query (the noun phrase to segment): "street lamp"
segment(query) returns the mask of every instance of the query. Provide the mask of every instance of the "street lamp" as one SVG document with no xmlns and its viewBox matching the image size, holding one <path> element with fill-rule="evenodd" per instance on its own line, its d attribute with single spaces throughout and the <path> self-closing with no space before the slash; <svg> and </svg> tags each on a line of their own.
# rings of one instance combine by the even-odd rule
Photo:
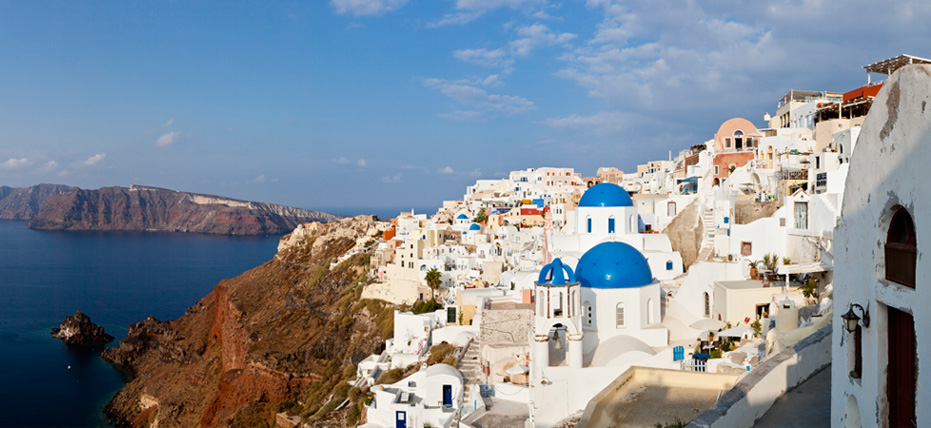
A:
<svg viewBox="0 0 931 428">
<path fill-rule="evenodd" d="M 855 331 L 859 321 L 861 320 L 861 317 L 855 313 L 854 308 L 859 308 L 863 316 L 862 317 L 862 323 L 863 327 L 868 328 L 870 323 L 870 319 L 868 310 L 863 308 L 860 304 L 852 303 L 847 313 L 840 316 L 844 321 L 846 330 L 851 333 Z"/>
</svg>

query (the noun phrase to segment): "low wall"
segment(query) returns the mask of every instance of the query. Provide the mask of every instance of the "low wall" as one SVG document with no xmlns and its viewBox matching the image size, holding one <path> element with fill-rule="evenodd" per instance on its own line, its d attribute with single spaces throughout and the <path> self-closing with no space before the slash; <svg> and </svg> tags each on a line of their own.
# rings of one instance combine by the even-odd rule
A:
<svg viewBox="0 0 931 428">
<path fill-rule="evenodd" d="M 576 428 L 584 428 L 590 425 L 596 413 L 604 413 L 606 408 L 615 402 L 626 400 L 626 394 L 630 393 L 630 386 L 652 385 L 678 388 L 711 389 L 724 390 L 735 385 L 738 379 L 737 375 L 731 375 L 634 366 L 626 370 L 588 402 Z"/>
<path fill-rule="evenodd" d="M 792 388 L 803 382 L 820 370 L 831 363 L 831 342 L 832 326 L 828 325 L 791 347 L 771 357 L 759 365 L 719 399 L 717 404 L 694 419 L 686 428 L 709 428 L 751 426 L 770 409 L 774 402 Z"/>
</svg>

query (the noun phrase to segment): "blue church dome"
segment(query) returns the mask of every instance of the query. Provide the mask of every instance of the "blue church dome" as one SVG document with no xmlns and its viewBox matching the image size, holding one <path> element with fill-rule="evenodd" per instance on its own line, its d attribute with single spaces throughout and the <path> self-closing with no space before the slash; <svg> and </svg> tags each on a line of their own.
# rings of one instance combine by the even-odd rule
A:
<svg viewBox="0 0 931 428">
<path fill-rule="evenodd" d="M 625 190 L 616 184 L 610 183 L 600 183 L 589 188 L 582 196 L 580 200 L 579 207 L 624 207 L 633 206 L 631 198 Z"/>
<path fill-rule="evenodd" d="M 472 223 L 470 226 L 469 230 L 474 231 L 480 231 L 482 226 L 476 223 Z"/>
<path fill-rule="evenodd" d="M 468 219 L 468 217 L 464 214 L 460 214 L 455 218 L 458 220 Z"/>
<path fill-rule="evenodd" d="M 563 264 L 559 258 L 556 258 L 553 262 L 543 267 L 538 278 L 537 284 L 549 286 L 551 285 L 556 286 L 567 285 L 576 283 L 576 276 L 570 267 Z"/>
<path fill-rule="evenodd" d="M 576 276 L 583 287 L 603 289 L 634 288 L 645 286 L 653 282 L 653 276 L 646 259 L 637 249 L 623 242 L 605 242 L 595 246 L 583 255 L 576 267 Z"/>
</svg>

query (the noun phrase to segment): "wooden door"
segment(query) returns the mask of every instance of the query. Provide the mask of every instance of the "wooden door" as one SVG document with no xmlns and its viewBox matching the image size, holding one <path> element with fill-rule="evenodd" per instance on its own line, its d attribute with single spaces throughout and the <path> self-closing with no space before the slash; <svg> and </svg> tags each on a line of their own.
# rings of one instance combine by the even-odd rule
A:
<svg viewBox="0 0 931 428">
<path fill-rule="evenodd" d="M 916 367 L 917 353 L 914 320 L 911 314 L 888 307 L 888 369 L 887 402 L 889 406 L 889 427 L 917 427 L 916 414 L 916 382 L 917 372 Z"/>
</svg>

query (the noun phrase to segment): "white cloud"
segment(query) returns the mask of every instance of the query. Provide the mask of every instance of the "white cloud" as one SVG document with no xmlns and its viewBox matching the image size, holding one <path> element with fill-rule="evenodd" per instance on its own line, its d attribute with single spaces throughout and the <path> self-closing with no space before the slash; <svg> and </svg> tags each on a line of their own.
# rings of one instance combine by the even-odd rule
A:
<svg viewBox="0 0 931 428">
<path fill-rule="evenodd" d="M 106 153 L 100 153 L 92 156 L 83 162 L 82 165 L 87 166 L 92 166 L 97 164 L 102 161 L 107 157 Z"/>
<path fill-rule="evenodd" d="M 479 88 L 477 82 L 461 81 L 455 81 L 431 78 L 424 81 L 426 86 L 438 90 L 443 94 L 460 104 L 485 112 L 491 112 L 507 114 L 514 114 L 526 112 L 536 109 L 534 103 L 520 96 L 493 94 L 489 94 L 486 90 Z"/>
<path fill-rule="evenodd" d="M 181 133 L 177 131 L 171 131 L 160 136 L 156 141 L 156 147 L 164 147 L 172 144 L 176 142 Z"/>
<path fill-rule="evenodd" d="M 377 16 L 397 9 L 405 5 L 408 0 L 331 0 L 331 4 L 337 14 L 349 14 L 357 16 Z"/>
<path fill-rule="evenodd" d="M 163 125 L 163 127 L 167 128 L 171 126 L 174 122 L 175 119 L 173 118 L 169 118 Z"/>
<path fill-rule="evenodd" d="M 264 174 L 256 177 L 253 181 L 255 183 L 260 183 L 258 184 L 264 183 L 267 181 L 266 177 Z"/>
<path fill-rule="evenodd" d="M 455 7 L 456 12 L 446 14 L 439 20 L 429 23 L 427 27 L 440 27 L 448 25 L 461 25 L 472 21 L 490 11 L 501 8 L 509 8 L 521 11 L 529 15 L 533 16 L 541 12 L 543 8 L 547 6 L 547 0 L 457 0 Z"/>
<path fill-rule="evenodd" d="M 437 115 L 439 117 L 456 121 L 468 121 L 479 120 L 483 118 L 483 116 L 481 112 L 470 110 L 457 110 L 450 113 L 441 113 Z"/>
<path fill-rule="evenodd" d="M 57 175 L 59 177 L 64 177 L 70 175 L 70 171 L 66 169 L 62 169 Z"/>
<path fill-rule="evenodd" d="M 382 177 L 381 181 L 385 183 L 399 183 L 401 180 L 403 176 L 403 172 L 398 172 L 398 173 L 392 176 L 386 176 Z"/>
<path fill-rule="evenodd" d="M 446 174 L 453 174 L 456 172 L 455 171 L 452 167 L 447 165 L 439 170 L 439 173 Z"/>
<path fill-rule="evenodd" d="M 454 58 L 466 62 L 477 64 L 485 67 L 500 68 L 504 69 L 505 73 L 510 72 L 514 60 L 508 57 L 507 53 L 502 49 L 497 49 L 489 50 L 482 48 L 478 49 L 464 49 L 453 51 Z"/>
<path fill-rule="evenodd" d="M 360 159 L 357 161 L 357 165 L 360 167 L 365 168 L 367 165 L 367 161 L 364 159 Z"/>
<path fill-rule="evenodd" d="M 52 160 L 46 163 L 41 167 L 39 169 L 40 172 L 50 172 L 58 168 L 59 164 L 56 161 Z"/>
<path fill-rule="evenodd" d="M 29 166 L 32 162 L 28 160 L 28 158 L 24 157 L 19 159 L 11 158 L 4 162 L 0 164 L 0 168 L 7 169 L 17 169 L 23 167 Z"/>
<path fill-rule="evenodd" d="M 520 27 L 516 30 L 520 38 L 509 43 L 509 47 L 514 54 L 520 56 L 526 56 L 535 48 L 541 46 L 548 46 L 561 44 L 565 44 L 577 37 L 577 35 L 572 33 L 555 33 L 545 25 L 541 24 L 535 24 L 533 25 Z"/>
<path fill-rule="evenodd" d="M 336 160 L 336 163 L 343 165 L 349 164 L 351 162 L 345 157 L 341 157 Z"/>
<path fill-rule="evenodd" d="M 473 178 L 478 178 L 482 176 L 482 172 L 477 168 L 467 174 Z"/>
</svg>

